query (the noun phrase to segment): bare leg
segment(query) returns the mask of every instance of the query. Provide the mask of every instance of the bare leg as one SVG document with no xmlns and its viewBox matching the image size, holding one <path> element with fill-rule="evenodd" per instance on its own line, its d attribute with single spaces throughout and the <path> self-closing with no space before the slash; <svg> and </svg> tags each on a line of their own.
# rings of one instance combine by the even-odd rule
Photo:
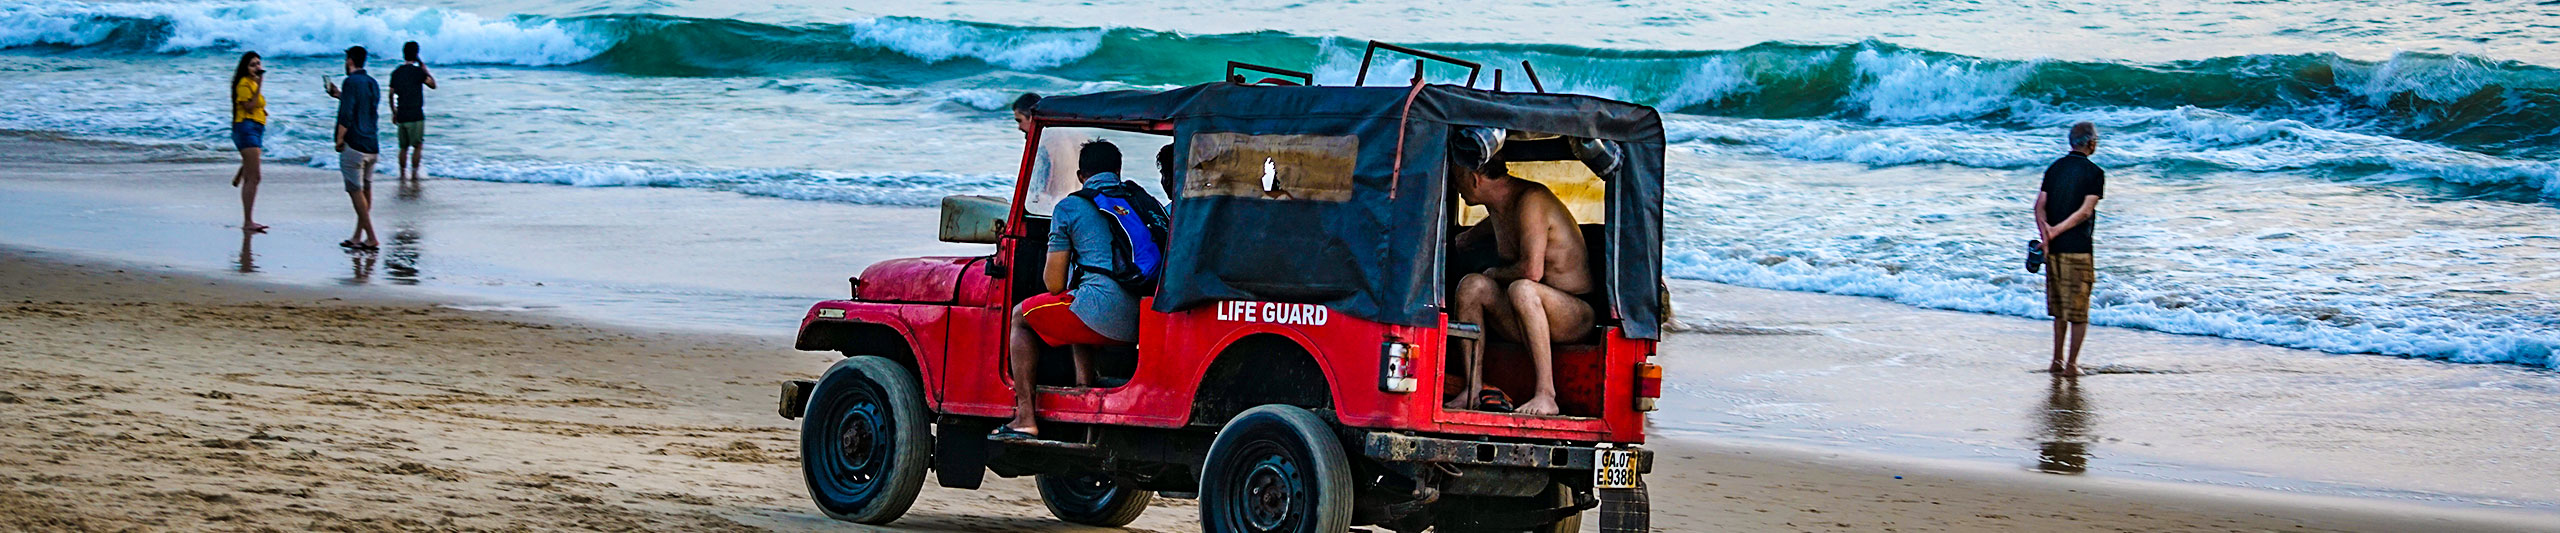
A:
<svg viewBox="0 0 2560 533">
<path fill-rule="evenodd" d="M 364 229 L 368 221 L 368 208 L 365 204 L 366 198 L 361 191 L 351 191 L 346 194 L 350 197 L 351 205 L 358 217 L 350 238 L 343 242 L 342 245 L 360 245 L 364 234 Z"/>
<path fill-rule="evenodd" d="M 2077 363 L 2083 342 L 2087 334 L 2089 326 L 2086 322 L 2071 324 L 2068 355 L 2065 361 L 2063 375 L 2070 376 L 2077 376 L 2083 374 Z"/>
<path fill-rule="evenodd" d="M 2049 373 L 2060 374 L 2066 371 L 2065 360 L 2065 353 L 2066 339 L 2070 324 L 2061 318 L 2055 318 L 2053 322 L 2053 340 L 2052 359 L 2048 368 Z"/>
<path fill-rule="evenodd" d="M 1039 351 L 1044 345 L 1017 312 L 1012 318 L 1008 344 L 1009 363 L 1012 375 L 1015 401 L 1015 416 L 1005 427 L 1036 436 L 1038 432 L 1036 417 L 1036 373 Z"/>
<path fill-rule="evenodd" d="M 370 181 L 369 178 L 361 189 L 362 200 L 359 204 L 359 224 L 363 237 L 362 243 L 368 248 L 377 248 L 379 244 L 378 235 L 370 218 L 370 211 L 372 200 Z M 377 159 L 368 158 L 364 162 L 362 167 L 363 175 L 369 177 L 374 173 Z"/>
<path fill-rule="evenodd" d="M 400 157 L 401 177 L 405 180 L 412 180 L 421 178 L 420 163 L 423 147 L 416 145 L 400 149 Z"/>
<path fill-rule="evenodd" d="M 1471 323 L 1483 328 L 1482 334 L 1489 335 L 1491 326 L 1486 320 L 1487 308 L 1500 298 L 1495 282 L 1481 275 L 1471 274 L 1461 279 L 1454 303 L 1453 322 Z M 1457 340 L 1462 357 L 1459 361 L 1466 376 L 1466 385 L 1456 397 L 1447 400 L 1443 407 L 1453 409 L 1471 409 L 1475 407 L 1477 394 L 1482 390 L 1481 367 L 1483 340 Z"/>
<path fill-rule="evenodd" d="M 1091 353 L 1095 347 L 1083 345 L 1070 345 L 1077 387 L 1093 388 L 1096 377 L 1091 368 Z"/>
<path fill-rule="evenodd" d="M 1516 312 L 1521 340 L 1531 352 L 1536 378 L 1536 387 L 1531 398 L 1518 406 L 1517 411 L 1525 414 L 1544 415 L 1560 414 L 1560 407 L 1556 404 L 1553 371 L 1553 352 L 1558 330 L 1574 332 L 1567 340 L 1578 339 L 1591 325 L 1591 313 L 1586 304 L 1574 296 L 1533 281 L 1517 280 L 1509 286 L 1508 295 Z"/>
<path fill-rule="evenodd" d="M 234 185 L 241 188 L 241 197 L 243 208 L 243 230 L 250 232 L 264 232 L 269 226 L 256 223 L 254 219 L 254 205 L 259 184 L 261 180 L 261 149 L 253 147 L 240 150 L 243 160 L 234 180 Z"/>
</svg>

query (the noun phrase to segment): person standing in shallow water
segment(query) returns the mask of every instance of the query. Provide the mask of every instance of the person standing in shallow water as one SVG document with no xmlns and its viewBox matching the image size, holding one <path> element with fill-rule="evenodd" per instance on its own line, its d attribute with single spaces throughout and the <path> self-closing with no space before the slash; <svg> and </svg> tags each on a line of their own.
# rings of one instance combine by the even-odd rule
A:
<svg viewBox="0 0 2560 533">
<path fill-rule="evenodd" d="M 2067 138 L 2071 151 L 2046 169 L 2033 209 L 2039 238 L 2045 243 L 2048 310 L 2054 321 L 2054 345 L 2049 371 L 2059 376 L 2077 376 L 2083 372 L 2077 362 L 2088 330 L 2088 315 L 2095 278 L 2093 240 L 2097 204 L 2104 195 L 2105 172 L 2088 158 L 2098 149 L 2099 140 L 2094 123 L 2082 122 L 2073 125 Z"/>
<path fill-rule="evenodd" d="M 264 69 L 262 59 L 257 52 L 244 52 L 236 66 L 231 86 L 231 134 L 242 161 L 231 184 L 241 189 L 240 195 L 243 208 L 243 230 L 247 232 L 264 232 L 268 226 L 254 222 L 254 204 L 262 176 L 260 167 L 264 133 L 267 117 L 262 91 Z"/>
<path fill-rule="evenodd" d="M 403 45 L 404 62 L 392 71 L 389 81 L 390 90 L 389 94 L 396 134 L 398 151 L 395 155 L 399 172 L 398 179 L 405 181 L 423 178 L 422 162 L 424 130 L 423 91 L 437 88 L 436 78 L 425 67 L 419 53 L 419 43 L 412 41 Z"/>
</svg>

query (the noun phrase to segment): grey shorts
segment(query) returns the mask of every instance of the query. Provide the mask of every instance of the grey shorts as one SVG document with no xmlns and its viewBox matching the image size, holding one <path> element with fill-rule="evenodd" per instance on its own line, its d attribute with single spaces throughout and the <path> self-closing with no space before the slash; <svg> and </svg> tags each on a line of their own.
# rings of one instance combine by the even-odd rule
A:
<svg viewBox="0 0 2560 533">
<path fill-rule="evenodd" d="M 351 148 L 340 152 L 341 172 L 345 190 L 351 193 L 369 190 L 372 166 L 378 159 L 378 155 L 362 153 Z"/>
</svg>

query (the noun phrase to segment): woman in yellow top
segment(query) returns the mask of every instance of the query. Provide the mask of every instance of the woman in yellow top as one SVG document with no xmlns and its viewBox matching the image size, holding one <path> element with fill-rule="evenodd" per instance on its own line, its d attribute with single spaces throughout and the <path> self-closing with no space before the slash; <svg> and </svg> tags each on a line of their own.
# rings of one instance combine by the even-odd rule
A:
<svg viewBox="0 0 2560 533">
<path fill-rule="evenodd" d="M 231 90 L 232 114 L 231 133 L 235 146 L 241 154 L 242 162 L 231 184 L 240 188 L 243 207 L 243 230 L 250 232 L 264 232 L 268 226 L 256 223 L 253 216 L 255 196 L 261 178 L 260 163 L 265 125 L 268 119 L 261 90 L 264 71 L 262 60 L 257 52 L 245 52 L 235 69 Z"/>
</svg>

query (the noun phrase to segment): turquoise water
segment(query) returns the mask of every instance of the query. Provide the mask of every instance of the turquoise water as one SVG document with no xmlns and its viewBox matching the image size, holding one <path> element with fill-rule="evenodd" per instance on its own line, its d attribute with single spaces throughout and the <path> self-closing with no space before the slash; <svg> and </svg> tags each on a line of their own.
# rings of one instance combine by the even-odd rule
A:
<svg viewBox="0 0 2560 533">
<path fill-rule="evenodd" d="M 1249 3 L 1143 2 L 1106 6 L 982 0 L 933 3 L 805 2 L 744 7 L 712 2 L 443 2 L 387 4 L 336 1 L 90 2 L 39 0 L 0 7 L 0 129 L 224 149 L 223 80 L 240 49 L 270 56 L 271 157 L 323 167 L 329 104 L 317 87 L 348 43 L 385 51 L 418 39 L 446 86 L 430 94 L 431 174 L 448 178 L 593 187 L 688 187 L 817 202 L 925 206 L 941 195 L 1003 190 L 1018 145 L 1000 110 L 1013 94 L 1170 87 L 1214 79 L 1227 59 L 1312 70 L 1321 83 L 1349 84 L 1367 38 L 1410 44 L 1506 67 L 1533 62 L 1547 88 L 1642 102 L 1672 112 L 1671 276 L 1765 287 L 1879 297 L 1926 307 L 2040 317 L 2041 279 L 2014 270 L 2037 169 L 2058 154 L 2062 128 L 2085 119 L 2106 129 L 2111 195 L 2103 211 L 2097 322 L 2314 349 L 2551 368 L 2560 338 L 2560 161 L 2560 7 L 2546 2 L 2122 4 L 2067 8 L 2020 2 L 1809 2 L 1717 7 L 1684 2 L 1549 1 L 1499 7 L 1371 2 Z M 1404 79 L 1400 64 L 1376 77 Z"/>
</svg>

